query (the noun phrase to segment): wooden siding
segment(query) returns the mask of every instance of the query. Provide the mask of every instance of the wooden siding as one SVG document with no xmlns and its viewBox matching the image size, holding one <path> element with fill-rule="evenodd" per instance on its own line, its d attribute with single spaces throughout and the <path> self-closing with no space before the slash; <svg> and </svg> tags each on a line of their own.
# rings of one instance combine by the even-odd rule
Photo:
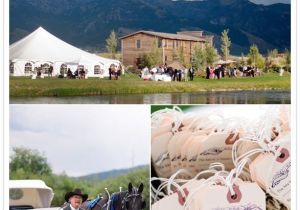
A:
<svg viewBox="0 0 300 210">
<path fill-rule="evenodd" d="M 157 37 L 147 34 L 140 33 L 121 39 L 122 47 L 122 61 L 125 66 L 131 65 L 137 67 L 136 63 L 138 59 L 139 59 L 145 54 L 150 52 L 154 42 Z M 193 50 L 197 45 L 204 46 L 204 42 L 191 41 L 181 40 L 177 40 L 162 38 L 162 52 L 163 50 L 162 57 L 163 61 L 170 64 L 173 60 L 174 54 L 177 54 L 177 57 L 179 57 L 180 48 L 183 47 L 183 51 L 185 59 L 185 62 L 190 62 Z M 136 45 L 138 39 L 141 43 L 141 47 L 138 49 Z M 176 48 L 176 41 L 179 44 Z M 175 48 L 173 47 L 175 42 Z M 164 59 L 167 58 L 167 60 Z"/>
<path fill-rule="evenodd" d="M 122 52 L 123 64 L 127 66 L 130 65 L 136 66 L 136 63 L 137 59 L 142 57 L 142 55 L 150 52 L 154 41 L 155 41 L 155 37 L 143 34 L 136 34 L 136 35 L 128 37 L 124 39 L 122 39 Z M 137 48 L 136 44 L 137 40 L 140 40 L 141 42 L 141 48 Z"/>
</svg>

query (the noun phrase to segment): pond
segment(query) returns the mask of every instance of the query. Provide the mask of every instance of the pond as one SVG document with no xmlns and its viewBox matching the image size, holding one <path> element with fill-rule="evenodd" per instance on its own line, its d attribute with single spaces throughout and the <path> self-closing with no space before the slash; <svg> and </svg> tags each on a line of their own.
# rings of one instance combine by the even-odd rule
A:
<svg viewBox="0 0 300 210">
<path fill-rule="evenodd" d="M 224 91 L 212 92 L 190 93 L 173 93 L 151 94 L 137 94 L 115 95 L 87 96 L 65 97 L 22 97 L 10 98 L 10 103 L 13 104 L 291 104 L 290 91 L 267 90 L 269 91 Z"/>
</svg>

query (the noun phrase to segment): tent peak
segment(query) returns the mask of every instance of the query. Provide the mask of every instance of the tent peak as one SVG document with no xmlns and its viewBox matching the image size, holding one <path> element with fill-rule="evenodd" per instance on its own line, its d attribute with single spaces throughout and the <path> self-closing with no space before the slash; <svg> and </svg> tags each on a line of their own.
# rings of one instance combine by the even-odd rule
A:
<svg viewBox="0 0 300 210">
<path fill-rule="evenodd" d="M 41 26 L 40 25 L 37 29 L 32 32 L 32 34 L 41 33 L 50 33 L 48 31 Z"/>
<path fill-rule="evenodd" d="M 47 31 L 41 26 L 40 26 L 35 30 L 38 31 Z"/>
</svg>

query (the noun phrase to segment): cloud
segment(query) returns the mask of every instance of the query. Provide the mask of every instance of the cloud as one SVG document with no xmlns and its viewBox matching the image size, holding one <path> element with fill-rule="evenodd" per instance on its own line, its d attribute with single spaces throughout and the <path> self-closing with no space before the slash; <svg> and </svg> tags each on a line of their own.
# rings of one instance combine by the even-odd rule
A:
<svg viewBox="0 0 300 210">
<path fill-rule="evenodd" d="M 126 168 L 134 165 L 149 164 L 150 150 L 150 112 L 147 106 L 143 106 L 93 105 L 11 105 L 10 116 L 11 121 L 10 126 L 10 147 L 22 146 L 44 152 L 55 173 L 60 173 L 64 171 L 69 175 L 75 176 L 121 168 Z"/>
</svg>

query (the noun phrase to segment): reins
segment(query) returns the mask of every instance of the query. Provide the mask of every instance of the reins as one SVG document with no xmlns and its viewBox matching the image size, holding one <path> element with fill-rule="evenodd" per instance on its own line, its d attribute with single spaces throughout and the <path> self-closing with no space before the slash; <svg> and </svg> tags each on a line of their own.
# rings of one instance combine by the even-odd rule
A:
<svg viewBox="0 0 300 210">
<path fill-rule="evenodd" d="M 131 194 L 127 191 L 121 202 L 121 210 L 127 210 L 126 206 L 126 202 L 130 200 L 130 198 L 134 197 L 133 198 L 133 202 L 135 202 L 136 197 L 141 196 L 142 198 L 142 195 L 138 193 L 137 189 L 133 189 L 133 193 Z"/>
</svg>

